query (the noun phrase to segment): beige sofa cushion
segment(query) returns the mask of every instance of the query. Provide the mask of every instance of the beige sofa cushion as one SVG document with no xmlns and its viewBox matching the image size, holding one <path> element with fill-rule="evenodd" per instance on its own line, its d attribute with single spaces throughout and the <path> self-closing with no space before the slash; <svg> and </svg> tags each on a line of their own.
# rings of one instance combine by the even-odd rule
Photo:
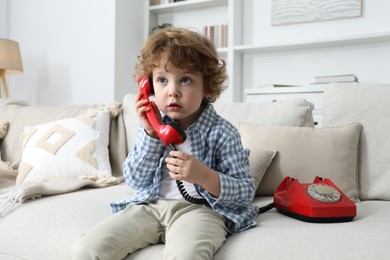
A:
<svg viewBox="0 0 390 260">
<path fill-rule="evenodd" d="M 240 122 L 246 122 L 261 125 L 284 126 L 297 126 L 314 127 L 313 117 L 312 112 L 314 108 L 313 104 L 303 99 L 292 99 L 285 101 L 280 101 L 269 103 L 229 103 L 217 102 L 214 106 L 219 115 L 220 115 L 229 121 L 238 128 Z"/>
<path fill-rule="evenodd" d="M 359 160 L 359 176 L 360 196 L 361 200 L 377 199 L 390 200 L 390 190 L 388 185 L 390 182 L 390 161 L 389 157 L 390 151 L 390 137 L 389 133 L 390 125 L 390 84 L 360 84 L 356 86 L 349 86 L 341 83 L 337 84 L 335 83 L 326 88 L 324 98 L 324 111 L 323 126 L 336 126 L 357 121 L 363 125 L 360 141 Z"/>
<path fill-rule="evenodd" d="M 255 189 L 257 189 L 266 171 L 275 157 L 276 153 L 276 151 L 271 151 L 260 149 L 252 149 L 250 152 L 249 159 L 251 175 L 252 175 Z"/>
<path fill-rule="evenodd" d="M 358 182 L 357 178 L 358 160 L 358 149 L 361 125 L 357 123 L 339 127 L 327 128 L 264 126 L 246 123 L 241 123 L 239 130 L 242 136 L 242 141 L 244 146 L 250 149 L 261 149 L 276 150 L 277 154 L 265 174 L 256 192 L 257 195 L 272 195 L 279 184 L 287 176 L 294 177 L 302 183 L 309 183 L 313 181 L 316 176 L 328 178 L 333 182 L 353 200 L 358 202 Z"/>
</svg>

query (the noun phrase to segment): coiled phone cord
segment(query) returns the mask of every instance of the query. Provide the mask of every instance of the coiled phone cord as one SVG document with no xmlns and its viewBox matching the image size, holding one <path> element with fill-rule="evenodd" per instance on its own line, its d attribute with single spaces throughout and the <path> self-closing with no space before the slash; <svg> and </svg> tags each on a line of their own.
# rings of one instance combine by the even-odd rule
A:
<svg viewBox="0 0 390 260">
<path fill-rule="evenodd" d="M 185 190 L 183 182 L 180 180 L 176 180 L 176 184 L 179 191 L 183 198 L 187 201 L 194 204 L 199 204 L 203 205 L 210 206 L 206 199 L 202 198 L 197 198 L 190 196 L 186 190 Z M 174 145 L 170 144 L 169 146 L 175 151 L 177 151 L 177 149 Z"/>
</svg>

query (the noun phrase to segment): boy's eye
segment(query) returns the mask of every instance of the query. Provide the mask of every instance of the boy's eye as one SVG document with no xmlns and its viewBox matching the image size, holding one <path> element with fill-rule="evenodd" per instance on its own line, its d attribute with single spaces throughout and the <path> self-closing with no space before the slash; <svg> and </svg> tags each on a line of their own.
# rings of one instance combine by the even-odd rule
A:
<svg viewBox="0 0 390 260">
<path fill-rule="evenodd" d="M 157 80 L 160 84 L 164 84 L 167 83 L 167 79 L 162 77 L 160 78 L 157 79 Z"/>
<path fill-rule="evenodd" d="M 187 77 L 183 77 L 180 81 L 181 84 L 187 84 L 191 83 L 191 79 Z"/>
</svg>

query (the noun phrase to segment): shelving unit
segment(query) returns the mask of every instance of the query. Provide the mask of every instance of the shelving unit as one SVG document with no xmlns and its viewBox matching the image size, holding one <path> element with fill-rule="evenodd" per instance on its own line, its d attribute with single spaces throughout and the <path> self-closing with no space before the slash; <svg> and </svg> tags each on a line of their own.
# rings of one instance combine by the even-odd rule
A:
<svg viewBox="0 0 390 260">
<path fill-rule="evenodd" d="M 351 73 L 359 75 L 366 73 L 367 68 L 374 66 L 380 54 L 376 47 L 384 48 L 385 52 L 390 51 L 390 31 L 378 33 L 365 33 L 334 37 L 317 37 L 310 35 L 307 39 L 285 40 L 276 41 L 272 36 L 268 42 L 266 38 L 250 41 L 242 32 L 248 28 L 248 19 L 243 19 L 248 16 L 248 4 L 262 8 L 268 5 L 260 4 L 254 0 L 250 1 L 244 0 L 189 0 L 172 3 L 150 6 L 147 0 L 145 6 L 145 38 L 147 38 L 151 29 L 162 22 L 170 22 L 175 26 L 179 27 L 194 23 L 201 32 L 201 25 L 217 24 L 222 20 L 228 22 L 228 48 L 217 49 L 221 57 L 227 62 L 229 78 L 229 88 L 222 94 L 221 101 L 248 102 L 260 102 L 267 101 L 269 96 L 273 101 L 272 96 L 280 98 L 283 94 L 293 94 L 298 97 L 304 97 L 316 104 L 316 113 L 321 115 L 321 100 L 323 89 L 314 89 L 318 86 L 310 86 L 310 82 L 314 76 Z M 267 90 L 255 87 L 257 86 L 272 83 L 303 85 L 309 91 L 303 92 L 299 89 L 294 93 L 289 93 L 289 89 Z M 252 31 L 257 28 L 253 21 L 249 20 Z M 390 54 L 385 54 L 382 60 L 390 60 Z M 367 50 L 374 53 L 370 56 L 365 55 Z M 252 12 L 252 16 L 258 16 L 260 12 Z M 335 67 L 339 66 L 338 70 L 331 70 L 332 66 Z M 358 63 L 364 59 L 367 64 Z M 387 65 L 384 61 L 379 66 Z M 267 100 L 263 99 L 264 95 L 268 96 Z M 343 71 L 347 68 L 352 71 Z M 370 77 L 374 78 L 372 71 Z"/>
<path fill-rule="evenodd" d="M 196 10 L 200 10 L 214 7 L 223 6 L 227 6 L 229 0 L 191 0 L 169 3 L 165 3 L 157 5 L 150 5 L 148 0 L 145 0 L 145 8 L 146 12 L 145 19 L 145 38 L 147 38 L 152 28 L 157 25 L 158 15 L 165 14 L 190 11 Z M 174 26 L 180 26 L 179 24 Z"/>
<path fill-rule="evenodd" d="M 194 9 L 200 9 L 213 7 L 227 5 L 228 1 L 229 0 L 194 0 L 190 1 L 182 1 L 178 2 L 168 3 L 157 5 L 151 5 L 149 9 L 151 11 L 149 12 L 160 13 L 179 12 L 186 11 Z"/>
</svg>

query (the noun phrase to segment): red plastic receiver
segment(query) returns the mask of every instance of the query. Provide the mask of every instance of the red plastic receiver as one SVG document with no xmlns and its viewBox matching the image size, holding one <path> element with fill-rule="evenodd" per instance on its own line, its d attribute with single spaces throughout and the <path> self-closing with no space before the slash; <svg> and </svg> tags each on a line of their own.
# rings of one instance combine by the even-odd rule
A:
<svg viewBox="0 0 390 260">
<path fill-rule="evenodd" d="M 156 134 L 163 143 L 163 144 L 167 146 L 172 145 L 176 145 L 180 144 L 184 142 L 186 138 L 184 131 L 180 129 L 175 123 L 169 124 L 162 124 L 158 119 L 154 111 L 153 106 L 148 97 L 152 94 L 152 89 L 150 83 L 149 78 L 145 76 L 139 78 L 138 83 L 139 89 L 142 95 L 141 99 L 148 100 L 148 104 L 143 105 L 149 108 L 149 110 L 146 114 L 147 119 Z"/>
</svg>

